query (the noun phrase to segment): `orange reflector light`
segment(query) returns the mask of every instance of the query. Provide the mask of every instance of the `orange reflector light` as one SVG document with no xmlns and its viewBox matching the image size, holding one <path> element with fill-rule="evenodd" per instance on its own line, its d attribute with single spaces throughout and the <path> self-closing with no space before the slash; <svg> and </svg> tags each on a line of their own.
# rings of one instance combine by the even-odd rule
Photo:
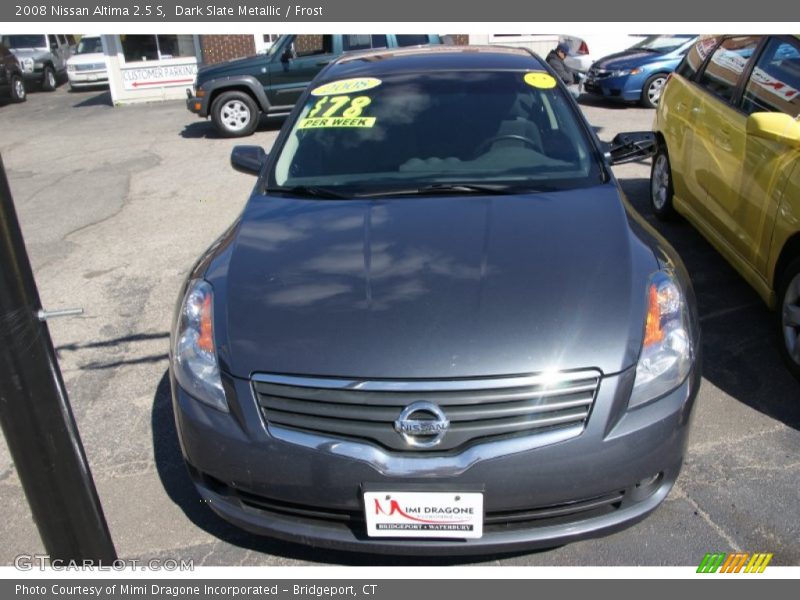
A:
<svg viewBox="0 0 800 600">
<path fill-rule="evenodd" d="M 197 102 L 194 105 L 194 109 L 198 111 L 201 110 L 201 103 Z"/>
<path fill-rule="evenodd" d="M 212 326 L 211 303 L 211 294 L 204 296 L 200 317 L 200 334 L 197 343 L 200 350 L 211 353 L 214 349 Z"/>
<path fill-rule="evenodd" d="M 658 301 L 658 292 L 655 284 L 651 284 L 649 288 L 648 299 L 648 310 L 646 320 L 644 339 L 643 346 L 647 347 L 653 344 L 660 342 L 664 339 L 664 332 L 661 327 L 661 313 Z"/>
</svg>

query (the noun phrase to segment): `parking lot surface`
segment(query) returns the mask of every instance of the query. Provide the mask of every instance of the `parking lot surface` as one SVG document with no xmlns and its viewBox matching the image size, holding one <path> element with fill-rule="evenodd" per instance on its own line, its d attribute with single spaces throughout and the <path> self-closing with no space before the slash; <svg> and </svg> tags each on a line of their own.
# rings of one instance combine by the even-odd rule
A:
<svg viewBox="0 0 800 600">
<path fill-rule="evenodd" d="M 703 383 L 696 405 L 688 455 L 679 481 L 664 504 L 646 520 L 622 532 L 545 551 L 454 560 L 443 557 L 416 560 L 323 551 L 255 536 L 228 525 L 201 503 L 183 467 L 174 427 L 167 376 L 168 334 L 180 285 L 199 254 L 230 225 L 242 208 L 255 180 L 229 168 L 230 149 L 239 142 L 271 147 L 280 124 L 264 120 L 254 136 L 241 142 L 217 137 L 211 125 L 189 114 L 181 101 L 113 108 L 104 91 L 69 93 L 64 85 L 54 93 L 32 93 L 24 105 L 0 105 L 0 146 L 43 303 L 47 309 L 83 307 L 84 316 L 50 321 L 50 327 L 76 419 L 119 556 L 127 558 L 192 558 L 197 565 L 404 564 L 565 565 L 697 565 L 706 552 L 772 552 L 774 565 L 800 565 L 800 430 L 800 385 L 784 368 L 771 334 L 771 314 L 753 291 L 693 228 L 683 221 L 657 224 L 648 211 L 649 161 L 614 168 L 632 205 L 674 245 L 685 261 L 698 295 L 703 337 Z M 0 447 L 0 500 L 5 508 L 0 563 L 12 564 L 16 555 L 44 552 L 4 441 Z M 649 130 L 654 111 L 581 99 L 582 108 L 601 139 L 610 140 L 618 131 Z"/>
</svg>

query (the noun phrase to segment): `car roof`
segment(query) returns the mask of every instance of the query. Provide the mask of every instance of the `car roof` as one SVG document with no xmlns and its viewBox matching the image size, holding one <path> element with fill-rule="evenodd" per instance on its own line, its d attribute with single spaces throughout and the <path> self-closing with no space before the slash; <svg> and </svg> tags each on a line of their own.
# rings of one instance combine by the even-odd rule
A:
<svg viewBox="0 0 800 600">
<path fill-rule="evenodd" d="M 321 80 L 331 80 L 357 76 L 384 75 L 404 72 L 489 70 L 501 71 L 505 70 L 522 71 L 545 71 L 547 68 L 541 58 L 526 49 L 500 46 L 419 46 L 415 47 L 374 50 L 347 54 L 341 57 L 322 74 Z"/>
</svg>

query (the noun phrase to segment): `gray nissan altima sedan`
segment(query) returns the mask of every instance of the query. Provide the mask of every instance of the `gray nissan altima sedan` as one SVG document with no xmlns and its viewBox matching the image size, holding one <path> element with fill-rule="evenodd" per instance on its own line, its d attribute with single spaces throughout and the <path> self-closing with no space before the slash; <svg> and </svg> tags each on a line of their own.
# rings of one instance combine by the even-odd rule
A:
<svg viewBox="0 0 800 600">
<path fill-rule="evenodd" d="M 314 546 L 397 554 L 467 554 L 552 546 L 621 529 L 645 517 L 663 501 L 677 478 L 685 451 L 691 411 L 700 382 L 699 327 L 691 283 L 677 254 L 630 208 L 608 165 L 651 155 L 652 133 L 620 134 L 609 147 L 599 142 L 567 91 L 540 57 L 519 49 L 442 47 L 374 52 L 348 56 L 325 68 L 299 100 L 268 157 L 260 147 L 237 147 L 232 154 L 233 167 L 259 176 L 242 214 L 193 267 L 179 301 L 172 338 L 170 375 L 177 428 L 185 461 L 200 495 L 222 518 L 250 531 Z"/>
</svg>

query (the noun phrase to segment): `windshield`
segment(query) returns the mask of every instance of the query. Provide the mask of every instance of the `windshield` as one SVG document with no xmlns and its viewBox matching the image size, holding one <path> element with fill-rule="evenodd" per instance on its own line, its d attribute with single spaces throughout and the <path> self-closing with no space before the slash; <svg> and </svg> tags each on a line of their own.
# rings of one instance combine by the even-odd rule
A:
<svg viewBox="0 0 800 600">
<path fill-rule="evenodd" d="M 602 175 L 587 134 L 567 98 L 548 73 L 502 72 L 438 72 L 343 80 L 319 86 L 308 95 L 269 176 L 268 186 L 293 187 L 315 186 L 356 195 L 445 184 L 504 184 L 543 191 L 569 189 L 598 184 Z"/>
<path fill-rule="evenodd" d="M 76 52 L 78 54 L 84 54 L 101 53 L 103 52 L 101 39 L 98 37 L 83 37 L 79 43 Z"/>
<path fill-rule="evenodd" d="M 637 49 L 655 51 L 665 54 L 676 50 L 696 37 L 692 35 L 653 35 L 646 38 L 631 47 L 631 49 Z"/>
<path fill-rule="evenodd" d="M 47 48 L 48 46 L 44 35 L 23 34 L 21 35 L 6 35 L 2 36 L 2 43 L 8 47 L 16 49 L 27 48 Z"/>
</svg>

